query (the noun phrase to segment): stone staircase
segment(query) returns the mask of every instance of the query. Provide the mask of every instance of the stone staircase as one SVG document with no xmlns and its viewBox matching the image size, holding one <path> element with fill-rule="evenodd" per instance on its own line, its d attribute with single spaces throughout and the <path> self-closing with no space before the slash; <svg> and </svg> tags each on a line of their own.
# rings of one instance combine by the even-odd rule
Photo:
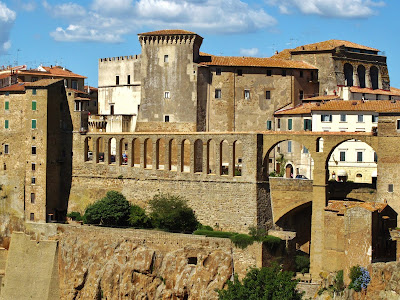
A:
<svg viewBox="0 0 400 300">
<path fill-rule="evenodd" d="M 5 274 L 6 264 L 8 251 L 4 248 L 0 247 L 0 293 L 1 295 L 1 290 L 3 286 L 4 282 L 3 281 Z"/>
</svg>

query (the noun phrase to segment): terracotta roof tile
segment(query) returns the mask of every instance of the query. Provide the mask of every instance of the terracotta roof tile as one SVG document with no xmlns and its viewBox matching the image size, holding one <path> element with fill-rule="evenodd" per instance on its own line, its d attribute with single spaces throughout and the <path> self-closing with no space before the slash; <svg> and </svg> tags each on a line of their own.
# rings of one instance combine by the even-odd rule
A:
<svg viewBox="0 0 400 300">
<path fill-rule="evenodd" d="M 331 40 L 324 41 L 305 45 L 299 46 L 293 49 L 285 49 L 279 53 L 272 56 L 272 58 L 291 59 L 291 52 L 312 51 L 322 51 L 333 50 L 338 47 L 344 46 L 345 47 L 365 50 L 378 52 L 380 50 L 366 46 L 365 46 L 348 41 L 342 40 L 331 39 Z"/>
<path fill-rule="evenodd" d="M 359 111 L 380 112 L 385 111 L 389 109 L 400 109 L 400 101 L 382 100 L 370 100 L 366 101 L 358 100 L 350 100 L 346 101 L 342 100 L 333 100 L 322 103 L 311 108 L 312 111 Z"/>
<path fill-rule="evenodd" d="M 10 77 L 13 75 L 9 72 L 8 72 L 4 74 L 0 74 L 0 79 L 4 79 L 5 78 Z"/>
<path fill-rule="evenodd" d="M 291 115 L 306 114 L 310 114 L 313 107 L 316 106 L 316 103 L 304 103 L 292 108 L 280 109 L 273 114 L 278 115 Z"/>
<path fill-rule="evenodd" d="M 24 91 L 25 89 L 25 85 L 30 83 L 21 82 L 23 83 L 19 83 L 9 86 L 5 87 L 1 89 L 0 88 L 0 92 L 4 92 L 17 91 Z"/>
<path fill-rule="evenodd" d="M 336 95 L 321 95 L 323 96 L 319 96 L 311 97 L 303 99 L 305 101 L 316 101 L 331 100 L 335 100 L 340 98 L 340 96 Z"/>
<path fill-rule="evenodd" d="M 208 62 L 201 62 L 200 65 L 225 66 L 238 66 L 261 67 L 272 67 L 294 69 L 317 69 L 317 68 L 307 63 L 298 61 L 287 60 L 271 58 L 246 57 L 222 56 L 218 56 L 210 55 L 212 61 Z"/>
<path fill-rule="evenodd" d="M 40 87 L 46 87 L 51 85 L 57 82 L 64 81 L 61 79 L 42 79 L 34 82 L 26 83 L 26 87 L 33 87 L 31 88 Z"/>
<path fill-rule="evenodd" d="M 87 77 L 71 72 L 71 71 L 61 67 L 60 66 L 48 67 L 43 66 L 42 68 L 47 71 L 31 70 L 23 70 L 17 71 L 18 76 L 19 75 L 32 75 L 53 77 L 72 78 L 87 78 Z"/>
<path fill-rule="evenodd" d="M 184 30 L 178 29 L 169 29 L 165 30 L 161 30 L 148 32 L 137 34 L 140 35 L 189 35 L 196 34 L 196 33 Z"/>
<path fill-rule="evenodd" d="M 356 87 L 352 86 L 354 87 L 350 87 L 350 91 L 354 93 L 363 93 L 370 94 L 387 95 L 400 96 L 400 89 L 399 89 L 392 87 L 391 86 L 390 90 L 375 89 L 376 90 L 369 88 L 362 88 Z"/>
</svg>

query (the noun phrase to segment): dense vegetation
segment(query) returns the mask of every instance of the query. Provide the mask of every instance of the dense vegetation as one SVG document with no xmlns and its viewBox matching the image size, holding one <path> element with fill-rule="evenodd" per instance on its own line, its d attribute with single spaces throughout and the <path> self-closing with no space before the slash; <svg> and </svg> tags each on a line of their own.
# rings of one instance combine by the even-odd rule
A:
<svg viewBox="0 0 400 300">
<path fill-rule="evenodd" d="M 279 266 L 276 264 L 272 266 L 259 269 L 257 268 L 253 268 L 248 272 L 243 280 L 239 281 L 236 274 L 233 282 L 228 281 L 228 288 L 225 290 L 219 290 L 218 292 L 220 300 L 238 300 L 247 299 L 251 300 L 262 299 L 297 300 L 300 300 L 303 295 L 296 290 L 297 281 L 292 279 L 294 274 L 292 272 L 282 271 Z"/>
</svg>

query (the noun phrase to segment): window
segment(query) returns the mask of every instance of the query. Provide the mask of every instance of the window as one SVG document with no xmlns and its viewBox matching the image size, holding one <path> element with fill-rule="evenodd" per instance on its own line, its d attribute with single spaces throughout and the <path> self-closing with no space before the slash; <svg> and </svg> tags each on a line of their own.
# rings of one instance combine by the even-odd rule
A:
<svg viewBox="0 0 400 300">
<path fill-rule="evenodd" d="M 279 118 L 277 121 L 277 128 L 280 129 L 281 125 L 281 121 Z"/>
<path fill-rule="evenodd" d="M 5 109 L 5 110 L 9 110 L 9 101 L 5 101 L 5 107 L 4 105 Z"/>
<path fill-rule="evenodd" d="M 6 144 L 4 146 L 4 154 L 9 154 L 9 146 L 10 145 Z"/>
<path fill-rule="evenodd" d="M 346 122 L 346 114 L 341 114 L 340 117 L 340 122 Z"/>
<path fill-rule="evenodd" d="M 37 127 L 37 120 L 36 119 L 32 119 L 31 125 L 32 129 L 36 129 Z"/>
<path fill-rule="evenodd" d="M 36 95 L 37 94 L 37 90 L 36 89 L 32 89 L 32 95 Z"/>
<path fill-rule="evenodd" d="M 292 119 L 288 119 L 288 130 L 292 130 L 293 124 L 292 125 L 293 121 Z"/>
<path fill-rule="evenodd" d="M 374 162 L 377 163 L 378 159 L 377 154 L 378 153 L 374 152 Z"/>
<path fill-rule="evenodd" d="M 9 127 L 9 120 L 5 120 L 5 129 L 8 129 Z"/>
<path fill-rule="evenodd" d="M 378 115 L 372 115 L 372 122 L 377 123 L 378 121 Z"/>
<path fill-rule="evenodd" d="M 250 90 L 244 90 L 244 98 L 247 100 L 251 99 L 250 98 Z"/>
<path fill-rule="evenodd" d="M 34 221 L 34 213 L 30 213 L 30 221 Z"/>
<path fill-rule="evenodd" d="M 271 130 L 272 128 L 272 121 L 268 120 L 267 123 L 267 130 Z"/>
<path fill-rule="evenodd" d="M 361 173 L 357 173 L 356 176 L 358 178 L 362 178 L 362 174 Z"/>
<path fill-rule="evenodd" d="M 170 119 L 169 115 L 165 115 L 164 118 L 164 122 L 169 122 L 170 120 Z"/>
<path fill-rule="evenodd" d="M 169 58 L 168 55 L 164 55 L 164 62 L 167 63 L 168 63 Z"/>
<path fill-rule="evenodd" d="M 342 162 L 346 161 L 346 152 L 345 151 L 341 151 L 339 152 L 340 156 L 340 161 Z"/>
<path fill-rule="evenodd" d="M 292 141 L 288 141 L 288 145 L 287 143 L 288 147 L 288 153 L 291 153 L 292 151 Z"/>
<path fill-rule="evenodd" d="M 364 122 L 364 116 L 362 115 L 358 115 L 358 122 Z"/>
<path fill-rule="evenodd" d="M 266 75 L 268 76 L 272 76 L 272 70 L 268 69 Z"/>
<path fill-rule="evenodd" d="M 299 99 L 302 100 L 304 99 L 304 91 L 300 90 L 299 93 Z"/>
<path fill-rule="evenodd" d="M 221 72 L 221 68 L 216 68 L 216 75 L 221 75 L 222 71 Z"/>
<path fill-rule="evenodd" d="M 393 193 L 394 189 L 394 185 L 392 184 L 388 184 L 388 192 Z"/>
<path fill-rule="evenodd" d="M 76 80 L 72 80 L 71 82 L 71 86 L 73 90 L 74 89 L 77 90 L 78 88 L 78 82 Z"/>
<path fill-rule="evenodd" d="M 33 186 L 36 182 L 36 178 L 35 177 L 31 177 L 31 183 Z"/>
<path fill-rule="evenodd" d="M 36 155 L 37 151 L 36 150 L 36 146 L 32 146 L 31 149 L 31 151 L 32 155 Z"/>
<path fill-rule="evenodd" d="M 119 85 L 119 76 L 116 76 L 116 85 Z"/>
<path fill-rule="evenodd" d="M 266 100 L 270 100 L 271 98 L 271 91 L 266 91 Z"/>
<path fill-rule="evenodd" d="M 304 145 L 303 148 L 303 152 L 304 154 L 308 154 L 309 152 L 309 151 Z"/>
<path fill-rule="evenodd" d="M 114 115 L 114 104 L 110 104 L 110 114 L 113 115 Z"/>
<path fill-rule="evenodd" d="M 302 79 L 303 76 L 303 72 L 304 71 L 300 70 L 299 78 L 300 76 Z"/>
<path fill-rule="evenodd" d="M 222 96 L 221 89 L 215 89 L 215 98 L 218 99 L 222 98 Z"/>
<path fill-rule="evenodd" d="M 75 111 L 81 111 L 81 102 L 79 101 L 75 101 Z"/>
<path fill-rule="evenodd" d="M 31 165 L 32 171 L 35 171 L 36 169 L 36 163 L 32 163 Z"/>
<path fill-rule="evenodd" d="M 35 193 L 31 193 L 31 203 L 34 204 L 35 202 Z"/>
<path fill-rule="evenodd" d="M 129 75 L 127 75 L 127 84 L 131 84 L 131 76 Z"/>
<path fill-rule="evenodd" d="M 310 119 L 304 119 L 304 130 L 312 130 L 312 120 Z"/>
<path fill-rule="evenodd" d="M 397 122 L 397 130 L 400 130 L 400 120 L 397 120 L 396 124 Z"/>
<path fill-rule="evenodd" d="M 242 69 L 237 69 L 237 74 L 238 76 L 242 76 L 243 74 L 243 73 Z"/>
<path fill-rule="evenodd" d="M 165 91 L 164 94 L 164 98 L 166 99 L 170 99 L 170 92 L 169 91 Z"/>
<path fill-rule="evenodd" d="M 282 76 L 284 76 L 284 78 L 287 74 L 286 70 L 284 69 L 282 69 Z"/>
<path fill-rule="evenodd" d="M 324 114 L 326 115 L 321 115 L 321 122 L 332 122 L 332 115 Z"/>
<path fill-rule="evenodd" d="M 359 151 L 357 153 L 357 162 L 362 162 L 363 160 L 363 152 Z"/>
</svg>

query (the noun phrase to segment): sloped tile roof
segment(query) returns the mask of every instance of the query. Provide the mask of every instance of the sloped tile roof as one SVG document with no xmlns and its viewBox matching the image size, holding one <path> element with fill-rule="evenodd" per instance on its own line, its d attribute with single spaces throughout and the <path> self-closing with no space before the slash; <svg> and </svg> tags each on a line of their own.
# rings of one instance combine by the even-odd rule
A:
<svg viewBox="0 0 400 300">
<path fill-rule="evenodd" d="M 330 40 L 324 41 L 305 45 L 299 46 L 293 49 L 285 49 L 279 53 L 272 56 L 272 58 L 289 59 L 291 58 L 291 53 L 301 51 L 322 51 L 333 50 L 338 47 L 344 46 L 345 47 L 365 50 L 378 52 L 380 50 L 344 40 L 340 40 L 332 39 Z"/>
<path fill-rule="evenodd" d="M 364 88 L 356 87 L 352 86 L 354 87 L 350 87 L 350 91 L 354 93 L 361 93 L 372 94 L 385 95 L 389 95 L 400 96 L 400 89 L 396 89 L 398 88 L 391 87 L 389 91 L 387 90 L 378 89 Z"/>
<path fill-rule="evenodd" d="M 189 35 L 196 34 L 196 33 L 184 30 L 178 29 L 168 29 L 166 30 L 161 30 L 148 32 L 142 33 L 137 34 L 139 35 Z"/>
<path fill-rule="evenodd" d="M 319 96 L 311 97 L 303 99 L 303 100 L 308 101 L 316 101 L 331 100 L 335 100 L 340 98 L 340 96 L 336 95 L 321 95 L 323 96 Z"/>
<path fill-rule="evenodd" d="M 31 70 L 23 70 L 17 71 L 18 76 L 19 75 L 30 75 L 45 76 L 52 77 L 71 78 L 87 78 L 87 77 L 77 74 L 74 73 L 67 69 L 63 68 L 59 66 L 47 67 L 43 66 L 42 68 L 47 71 Z"/>
<path fill-rule="evenodd" d="M 0 79 L 4 79 L 5 78 L 10 77 L 13 75 L 9 72 L 8 72 L 4 74 L 0 74 Z"/>
<path fill-rule="evenodd" d="M 287 60 L 271 58 L 247 57 L 223 56 L 218 56 L 210 55 L 212 61 L 208 62 L 201 62 L 200 65 L 222 66 L 253 67 L 270 67 L 294 69 L 317 69 L 316 67 L 304 62 L 298 61 Z"/>
<path fill-rule="evenodd" d="M 342 100 L 332 100 L 320 104 L 319 106 L 317 105 L 311 108 L 312 111 L 360 111 L 379 112 L 384 111 L 390 109 L 400 109 L 400 101 L 382 100 L 370 100 L 366 101 L 358 100 L 350 100 L 346 101 Z"/>
<path fill-rule="evenodd" d="M 21 82 L 4 88 L 0 89 L 0 92 L 15 91 L 23 91 L 28 87 L 34 88 L 39 87 L 46 87 L 51 85 L 57 82 L 62 81 L 62 79 L 43 79 L 35 82 Z"/>
<path fill-rule="evenodd" d="M 316 103 L 304 103 L 292 108 L 282 109 L 275 112 L 274 114 L 277 115 L 293 115 L 306 114 L 310 114 L 313 107 L 316 106 Z"/>
<path fill-rule="evenodd" d="M 9 86 L 5 87 L 1 89 L 0 88 L 0 92 L 18 91 L 24 91 L 25 89 L 25 85 L 30 83 L 21 82 L 23 83 L 19 83 Z"/>
</svg>

